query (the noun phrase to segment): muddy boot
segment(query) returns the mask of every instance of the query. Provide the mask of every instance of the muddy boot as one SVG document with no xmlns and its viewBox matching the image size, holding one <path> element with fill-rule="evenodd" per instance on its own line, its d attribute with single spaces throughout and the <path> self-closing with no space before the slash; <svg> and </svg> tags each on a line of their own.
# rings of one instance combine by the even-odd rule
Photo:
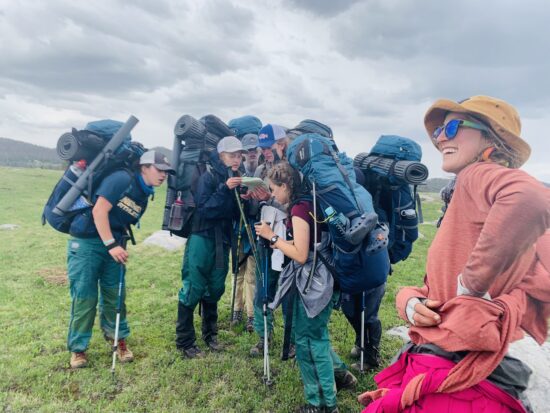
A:
<svg viewBox="0 0 550 413">
<path fill-rule="evenodd" d="M 358 381 L 356 377 L 350 372 L 346 370 L 340 371 L 335 372 L 335 382 L 337 391 L 344 390 L 355 390 Z"/>
<path fill-rule="evenodd" d="M 253 316 L 251 317 L 247 317 L 246 326 L 246 331 L 250 333 L 253 333 L 254 331 L 254 318 Z"/>
<path fill-rule="evenodd" d="M 71 352 L 70 366 L 72 369 L 81 368 L 87 367 L 88 363 L 87 357 L 85 353 L 86 352 Z"/>
<path fill-rule="evenodd" d="M 260 336 L 260 339 L 256 345 L 251 348 L 249 354 L 253 357 L 262 357 L 264 353 L 264 338 Z M 268 349 L 271 349 L 272 343 L 271 334 L 268 339 Z"/>
<path fill-rule="evenodd" d="M 130 362 L 134 361 L 134 357 L 133 353 L 127 346 L 125 339 L 122 339 L 118 340 L 117 350 L 116 351 L 118 360 L 123 363 Z M 108 339 L 109 345 L 110 343 L 111 349 L 113 346 L 114 340 L 112 339 Z"/>
<path fill-rule="evenodd" d="M 231 319 L 230 326 L 233 327 L 237 326 L 242 321 L 243 317 L 242 311 L 240 310 L 236 310 L 238 311 L 234 311 Z"/>
<path fill-rule="evenodd" d="M 183 348 L 179 349 L 178 347 L 178 350 L 183 358 L 193 359 L 196 358 L 204 358 L 204 354 L 199 347 L 195 344 L 194 343 L 191 347 L 183 349 Z"/>
</svg>

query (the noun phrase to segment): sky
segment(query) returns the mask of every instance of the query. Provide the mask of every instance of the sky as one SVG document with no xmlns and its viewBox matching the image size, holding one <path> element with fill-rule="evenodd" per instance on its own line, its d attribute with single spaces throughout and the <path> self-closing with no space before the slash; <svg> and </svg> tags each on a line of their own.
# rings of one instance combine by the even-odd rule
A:
<svg viewBox="0 0 550 413">
<path fill-rule="evenodd" d="M 429 168 L 431 177 L 449 177 L 441 168 L 441 160 L 423 128 L 423 116 L 431 104 L 439 98 L 458 100 L 480 94 L 495 96 L 514 104 L 522 118 L 522 137 L 532 145 L 532 156 L 523 168 L 537 178 L 550 183 L 550 137 L 546 129 L 550 123 L 550 4 L 545 0 L 463 0 L 459 1 L 425 0 L 253 0 L 194 0 L 73 1 L 63 0 L 0 0 L 0 136 L 54 148 L 59 136 L 73 128 L 82 129 L 88 121 L 107 118 L 125 121 L 131 114 L 141 120 L 131 135 L 146 146 L 172 147 L 174 124 L 183 113 L 198 117 L 213 113 L 225 121 L 244 115 L 257 115 L 263 122 L 292 127 L 304 118 L 316 119 L 332 127 L 337 144 L 351 156 L 369 151 L 380 134 L 394 134 L 413 138 L 423 147 L 423 161 Z"/>
</svg>

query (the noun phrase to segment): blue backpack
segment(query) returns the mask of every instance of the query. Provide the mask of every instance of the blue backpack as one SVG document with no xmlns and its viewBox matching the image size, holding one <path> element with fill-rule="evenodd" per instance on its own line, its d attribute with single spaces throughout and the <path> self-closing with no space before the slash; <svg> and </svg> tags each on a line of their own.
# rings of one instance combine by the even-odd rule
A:
<svg viewBox="0 0 550 413">
<path fill-rule="evenodd" d="M 332 245 L 332 257 L 322 257 L 323 262 L 330 268 L 342 292 L 355 294 L 379 286 L 385 282 L 390 268 L 384 229 L 377 224 L 371 196 L 366 189 L 357 183 L 352 160 L 343 153 L 337 152 L 334 141 L 318 134 L 309 133 L 298 136 L 288 147 L 287 156 L 289 163 L 303 174 L 303 185 L 310 190 L 320 208 L 316 213 L 318 221 L 327 223 Z M 374 216 L 375 221 L 369 234 L 357 244 L 350 243 L 342 234 L 342 228 L 345 223 L 369 213 Z"/>
<path fill-rule="evenodd" d="M 411 254 L 413 244 L 418 237 L 418 224 L 422 222 L 422 213 L 420 201 L 417 191 L 417 185 L 425 180 L 428 175 L 427 167 L 420 163 L 422 152 L 420 145 L 408 138 L 392 135 L 382 135 L 368 154 L 358 154 L 354 160 L 354 165 L 360 168 L 365 177 L 364 187 L 373 195 L 374 208 L 380 220 L 388 224 L 389 230 L 389 240 L 388 249 L 391 263 L 393 264 L 406 259 Z"/>
<path fill-rule="evenodd" d="M 262 127 L 262 123 L 260 119 L 255 116 L 250 115 L 246 115 L 238 118 L 233 119 L 228 122 L 229 127 L 239 139 L 245 135 L 249 133 L 255 134 L 257 135 Z"/>
<path fill-rule="evenodd" d="M 110 120 L 103 120 L 89 123 L 85 130 L 79 131 L 73 130 L 72 134 L 64 134 L 59 138 L 58 147 L 58 154 L 62 159 L 74 162 L 66 170 L 55 186 L 43 209 L 42 220 L 43 226 L 47 222 L 55 229 L 63 233 L 70 233 L 71 227 L 75 217 L 80 214 L 89 213 L 93 205 L 93 193 L 105 177 L 116 170 L 125 170 L 133 176 L 133 170 L 139 159 L 145 151 L 144 147 L 138 142 L 132 142 L 129 134 L 112 156 L 96 168 L 93 173 L 93 179 L 90 179 L 88 187 L 84 189 L 68 211 L 60 215 L 53 211 L 63 197 L 74 185 L 86 166 L 81 166 L 92 162 L 94 158 L 89 155 L 94 152 L 89 150 L 84 152 L 81 150 L 67 151 L 69 139 L 76 139 L 79 148 L 85 148 L 89 144 L 94 146 L 96 156 L 123 124 L 121 122 Z M 98 148 L 97 139 L 103 140 L 103 145 Z M 87 153 L 86 157 L 78 159 L 83 153 Z M 65 147 L 65 153 L 60 152 L 62 147 Z M 78 161 L 85 160 L 85 163 Z"/>
</svg>

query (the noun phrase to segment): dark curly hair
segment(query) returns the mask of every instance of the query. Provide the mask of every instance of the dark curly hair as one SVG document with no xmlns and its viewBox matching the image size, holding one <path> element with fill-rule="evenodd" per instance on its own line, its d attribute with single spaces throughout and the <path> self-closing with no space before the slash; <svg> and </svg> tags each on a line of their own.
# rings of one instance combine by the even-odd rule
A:
<svg viewBox="0 0 550 413">
<path fill-rule="evenodd" d="M 272 183 L 279 186 L 285 183 L 289 189 L 289 196 L 290 200 L 289 204 L 293 205 L 296 201 L 303 193 L 302 180 L 299 172 L 295 169 L 286 161 L 280 161 L 269 170 L 267 177 Z"/>
</svg>

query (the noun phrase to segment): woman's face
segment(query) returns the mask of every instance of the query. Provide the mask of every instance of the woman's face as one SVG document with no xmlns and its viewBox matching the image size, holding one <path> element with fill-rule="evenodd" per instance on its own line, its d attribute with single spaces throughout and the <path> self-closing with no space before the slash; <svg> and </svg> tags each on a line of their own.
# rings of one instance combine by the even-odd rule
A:
<svg viewBox="0 0 550 413">
<path fill-rule="evenodd" d="M 476 129 L 460 126 L 456 135 L 452 140 L 447 138 L 444 130 L 440 133 L 435 142 L 443 158 L 442 163 L 442 169 L 447 172 L 457 174 L 467 166 L 475 161 L 485 148 L 489 146 L 488 142 L 483 136 L 481 131 Z M 454 119 L 468 120 L 464 114 L 450 112 L 446 117 L 444 121 L 444 125 Z"/>
<path fill-rule="evenodd" d="M 270 187 L 272 195 L 274 196 L 277 202 L 283 205 L 289 202 L 290 198 L 290 194 L 289 192 L 288 185 L 284 183 L 280 185 L 278 185 L 270 181 Z"/>
<path fill-rule="evenodd" d="M 266 162 L 274 162 L 274 156 L 271 148 L 270 147 L 268 148 L 262 148 L 261 151 L 263 155 Z"/>
<path fill-rule="evenodd" d="M 241 164 L 242 160 L 242 153 L 240 152 L 221 152 L 220 154 L 220 158 L 225 165 L 225 166 L 230 167 L 233 171 L 237 171 L 239 168 Z"/>
<path fill-rule="evenodd" d="M 272 145 L 272 149 L 276 151 L 280 159 L 283 159 L 285 156 L 287 145 L 287 138 L 283 138 L 278 140 Z"/>
</svg>

